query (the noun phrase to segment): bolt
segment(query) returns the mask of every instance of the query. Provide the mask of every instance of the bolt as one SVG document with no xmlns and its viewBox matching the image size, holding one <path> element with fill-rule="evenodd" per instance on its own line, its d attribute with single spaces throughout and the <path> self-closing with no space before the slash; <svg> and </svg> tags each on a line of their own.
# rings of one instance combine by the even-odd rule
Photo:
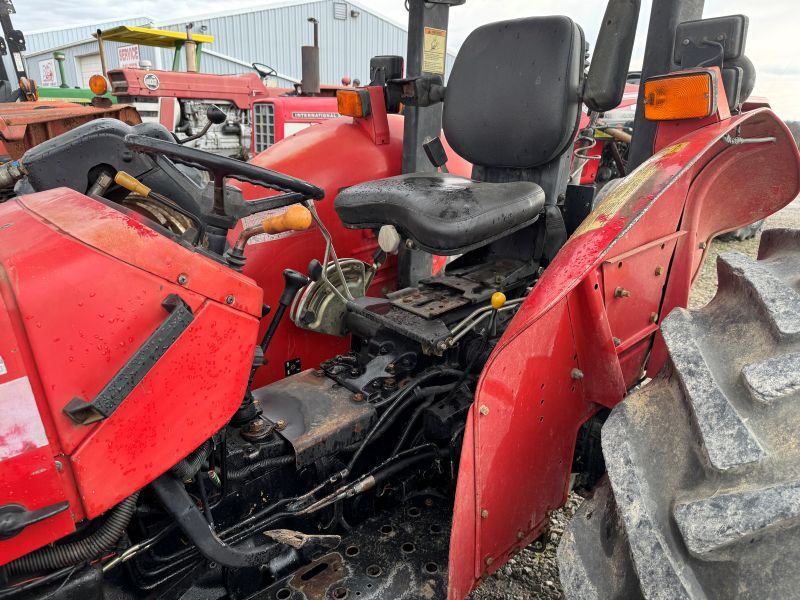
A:
<svg viewBox="0 0 800 600">
<path fill-rule="evenodd" d="M 235 302 L 235 297 L 232 295 L 227 295 L 225 299 L 226 304 L 231 305 Z"/>
<path fill-rule="evenodd" d="M 493 557 L 489 556 L 488 555 L 485 559 L 485 563 L 487 566 L 491 565 L 494 561 Z"/>
<path fill-rule="evenodd" d="M 385 380 L 384 381 L 383 385 L 384 389 L 393 389 L 395 388 L 397 384 L 395 379 L 390 377 Z"/>
<path fill-rule="evenodd" d="M 395 374 L 396 370 L 396 365 L 393 363 L 391 363 L 387 365 L 386 369 L 385 369 L 387 373 L 391 374 Z"/>
<path fill-rule="evenodd" d="M 407 239 L 405 244 L 408 249 L 414 249 L 415 247 L 414 241 L 410 239 Z"/>
<path fill-rule="evenodd" d="M 360 374 L 360 370 L 357 368 L 351 368 L 349 372 L 350 377 L 358 377 Z"/>
<path fill-rule="evenodd" d="M 658 314 L 654 312 L 652 314 L 651 312 L 649 319 L 651 323 L 657 323 L 658 319 Z"/>
<path fill-rule="evenodd" d="M 447 340 L 443 340 L 437 343 L 437 349 L 441 351 L 447 350 L 448 346 L 448 342 Z"/>
<path fill-rule="evenodd" d="M 683 46 L 688 46 L 690 44 L 690 40 L 689 39 L 685 39 L 681 42 Z"/>
<path fill-rule="evenodd" d="M 55 466 L 57 471 L 60 472 L 63 470 L 63 465 L 60 461 L 56 460 L 55 462 Z"/>
<path fill-rule="evenodd" d="M 584 375 L 584 374 L 581 370 L 577 368 L 573 368 L 571 371 L 571 378 L 577 380 L 583 379 Z"/>
<path fill-rule="evenodd" d="M 621 287 L 617 287 L 614 292 L 614 296 L 618 298 L 628 297 L 632 296 L 631 295 L 630 291 Z"/>
<path fill-rule="evenodd" d="M 281 431 L 285 429 L 287 425 L 287 423 L 285 420 L 281 419 L 282 420 L 278 420 L 275 424 L 277 430 Z"/>
<path fill-rule="evenodd" d="M 614 337 L 613 336 L 612 340 L 615 347 L 621 345 L 621 341 L 620 338 Z"/>
<path fill-rule="evenodd" d="M 363 402 L 365 399 L 365 394 L 361 392 L 357 392 L 352 397 L 353 401 L 358 402 Z"/>
<path fill-rule="evenodd" d="M 249 440 L 256 440 L 264 438 L 272 432 L 266 421 L 261 417 L 257 417 L 242 427 L 241 432 L 243 437 Z M 253 447 L 253 452 L 258 452 L 254 449 Z"/>
<path fill-rule="evenodd" d="M 489 414 L 489 408 L 485 405 L 481 405 L 479 409 L 479 411 L 480 415 L 485 416 Z"/>
<path fill-rule="evenodd" d="M 187 283 L 188 279 L 187 275 L 183 273 L 182 273 L 178 275 L 177 281 L 180 285 L 184 285 Z"/>
<path fill-rule="evenodd" d="M 657 266 L 655 270 L 655 276 L 659 276 L 662 275 L 664 270 L 662 266 Z"/>
<path fill-rule="evenodd" d="M 431 507 L 435 504 L 431 498 L 426 498 L 424 502 L 425 506 L 430 508 Z"/>
<path fill-rule="evenodd" d="M 517 532 L 517 536 L 516 536 L 518 541 L 521 541 L 525 536 L 524 532 L 520 530 L 520 531 Z"/>
<path fill-rule="evenodd" d="M 488 510 L 484 508 L 485 509 L 481 509 L 480 515 L 482 519 L 484 519 L 488 518 L 489 514 L 489 512 Z"/>
<path fill-rule="evenodd" d="M 703 250 L 707 248 L 707 243 L 705 242 L 700 242 L 698 246 L 699 248 L 699 249 Z"/>
</svg>

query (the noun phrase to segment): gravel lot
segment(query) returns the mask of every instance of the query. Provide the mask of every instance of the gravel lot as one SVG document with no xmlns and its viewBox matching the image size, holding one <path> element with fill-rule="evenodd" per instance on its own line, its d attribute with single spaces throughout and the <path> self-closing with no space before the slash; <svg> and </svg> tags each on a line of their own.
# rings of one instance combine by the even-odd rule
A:
<svg viewBox="0 0 800 600">
<path fill-rule="evenodd" d="M 496 573 L 490 577 L 470 596 L 471 600 L 509 599 L 522 600 L 555 600 L 561 598 L 556 559 L 556 549 L 561 535 L 568 521 L 580 505 L 581 497 L 571 494 L 567 504 L 561 510 L 554 512 L 551 518 L 549 539 L 543 549 L 530 546 L 522 551 Z M 755 256 L 760 236 L 741 242 L 727 242 L 713 241 L 709 256 L 693 288 L 690 303 L 691 308 L 703 307 L 715 294 L 717 282 L 716 267 L 716 257 L 720 252 L 736 251 Z M 800 197 L 790 205 L 767 220 L 764 228 L 800 228 Z"/>
</svg>

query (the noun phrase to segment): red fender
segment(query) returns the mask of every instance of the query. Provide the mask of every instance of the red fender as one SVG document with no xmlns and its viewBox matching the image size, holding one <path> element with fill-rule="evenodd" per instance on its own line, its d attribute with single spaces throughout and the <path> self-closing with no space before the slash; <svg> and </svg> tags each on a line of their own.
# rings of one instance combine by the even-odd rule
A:
<svg viewBox="0 0 800 600">
<path fill-rule="evenodd" d="M 792 201 L 800 192 L 800 155 L 788 129 L 769 109 L 759 109 L 700 128 L 664 149 L 629 175 L 581 225 L 550 265 L 512 321 L 483 370 L 467 420 L 457 486 L 449 566 L 449 598 L 461 598 L 545 530 L 550 512 L 563 504 L 567 495 L 576 434 L 581 424 L 603 406 L 613 407 L 643 375 L 644 366 L 657 373 L 665 358 L 656 340 L 660 318 L 676 306 L 686 306 L 690 285 L 714 236 L 770 215 Z M 725 135 L 749 138 L 776 138 L 774 142 L 734 145 L 724 142 Z"/>
</svg>

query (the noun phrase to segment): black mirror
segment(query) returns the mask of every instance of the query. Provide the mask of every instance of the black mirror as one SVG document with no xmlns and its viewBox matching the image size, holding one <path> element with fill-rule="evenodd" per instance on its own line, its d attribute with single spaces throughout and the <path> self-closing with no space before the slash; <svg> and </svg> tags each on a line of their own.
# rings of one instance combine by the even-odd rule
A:
<svg viewBox="0 0 800 600">
<path fill-rule="evenodd" d="M 227 118 L 227 114 L 214 104 L 210 104 L 207 109 L 206 116 L 207 120 L 213 124 L 217 125 L 221 124 L 225 122 Z"/>
<path fill-rule="evenodd" d="M 609 0 L 598 36 L 583 94 L 583 101 L 592 112 L 603 112 L 612 109 L 619 105 L 623 95 L 635 37 L 641 0 Z"/>
</svg>

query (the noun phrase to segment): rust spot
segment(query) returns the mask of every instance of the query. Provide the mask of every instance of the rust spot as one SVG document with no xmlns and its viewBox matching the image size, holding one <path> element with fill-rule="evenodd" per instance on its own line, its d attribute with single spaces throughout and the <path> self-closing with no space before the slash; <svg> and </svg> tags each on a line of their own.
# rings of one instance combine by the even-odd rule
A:
<svg viewBox="0 0 800 600">
<path fill-rule="evenodd" d="M 289 587 L 304 594 L 305 598 L 327 598 L 329 590 L 340 583 L 346 574 L 343 558 L 339 553 L 330 553 L 313 562 L 303 569 L 298 571 L 288 582 Z"/>
</svg>

